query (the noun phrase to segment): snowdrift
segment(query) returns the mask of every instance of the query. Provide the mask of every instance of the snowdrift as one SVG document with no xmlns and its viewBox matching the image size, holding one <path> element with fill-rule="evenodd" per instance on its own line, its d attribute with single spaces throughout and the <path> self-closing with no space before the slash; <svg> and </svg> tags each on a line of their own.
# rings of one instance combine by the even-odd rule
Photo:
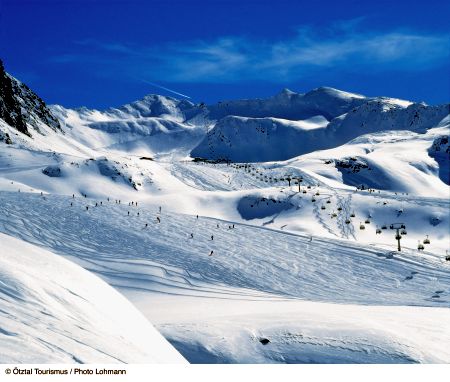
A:
<svg viewBox="0 0 450 382">
<path fill-rule="evenodd" d="M 0 233 L 1 250 L 0 263 L 0 362 L 5 363 L 185 363 L 183 358 L 121 294 L 95 276 L 69 261 L 40 248 Z"/>
</svg>

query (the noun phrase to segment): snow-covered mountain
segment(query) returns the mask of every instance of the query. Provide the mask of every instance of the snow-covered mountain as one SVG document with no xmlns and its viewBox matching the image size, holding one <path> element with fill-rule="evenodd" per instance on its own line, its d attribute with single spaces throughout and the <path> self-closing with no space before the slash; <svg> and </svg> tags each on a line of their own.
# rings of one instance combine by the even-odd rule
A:
<svg viewBox="0 0 450 382">
<path fill-rule="evenodd" d="M 210 118 L 216 120 L 230 115 L 254 118 L 272 117 L 293 120 L 307 119 L 314 116 L 321 115 L 329 120 L 347 112 L 351 109 L 360 105 L 366 100 L 366 97 L 358 94 L 350 93 L 327 87 L 322 87 L 303 94 L 296 93 L 288 89 L 284 89 L 278 94 L 272 97 L 265 99 L 258 99 L 238 100 L 222 101 L 216 104 L 207 107 Z"/>
<path fill-rule="evenodd" d="M 101 110 L 47 106 L 23 84 L 4 73 L 0 97 L 0 253 L 0 292 L 0 356 L 0 362 L 160 362 L 184 360 L 156 333 L 150 321 L 189 362 L 362 362 L 367 363 L 450 362 L 450 332 L 448 326 L 450 301 L 449 212 L 449 105 L 431 106 L 383 97 L 367 97 L 324 87 L 302 94 L 287 90 L 267 99 L 224 101 L 215 105 L 200 105 L 154 94 L 120 107 Z M 395 224 L 400 226 L 401 251 L 397 251 Z M 63 322 L 65 337 L 54 326 L 56 318 Z M 40 308 L 30 316 L 30 306 Z M 26 338 L 30 346 L 18 346 Z M 87 309 L 90 302 L 99 309 Z"/>
<path fill-rule="evenodd" d="M 390 130 L 408 130 L 422 133 L 440 123 L 449 113 L 449 105 L 429 106 L 387 98 L 368 99 L 361 97 L 356 99 L 354 95 L 325 88 L 320 88 L 301 96 L 297 95 L 301 100 L 315 100 L 307 105 L 315 104 L 316 108 L 302 114 L 308 119 L 292 120 L 286 119 L 286 114 L 282 114 L 284 119 L 269 117 L 262 118 L 229 116 L 222 118 L 191 153 L 192 156 L 216 160 L 228 160 L 242 162 L 258 162 L 284 160 L 300 155 L 341 145 L 364 134 Z M 294 95 L 289 94 L 286 99 Z M 302 110 L 300 106 L 297 110 Z"/>
</svg>

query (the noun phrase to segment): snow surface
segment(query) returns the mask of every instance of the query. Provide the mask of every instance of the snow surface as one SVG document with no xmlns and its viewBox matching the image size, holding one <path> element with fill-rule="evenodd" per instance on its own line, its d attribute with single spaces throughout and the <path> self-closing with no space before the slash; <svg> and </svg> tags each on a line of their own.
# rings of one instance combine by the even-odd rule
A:
<svg viewBox="0 0 450 382">
<path fill-rule="evenodd" d="M 1 249 L 0 268 L 0 362 L 5 363 L 179 363 L 186 362 L 179 354 L 148 322 L 129 301 L 100 279 L 78 266 L 48 251 L 0 233 Z"/>
<path fill-rule="evenodd" d="M 190 362 L 385 363 L 425 362 L 430 363 L 450 362 L 449 310 L 450 306 L 450 262 L 444 260 L 450 241 L 449 230 L 448 139 L 449 129 L 448 105 L 429 106 L 388 98 L 372 98 L 321 87 L 303 95 L 286 90 L 269 99 L 228 101 L 215 105 L 195 105 L 187 101 L 152 95 L 130 104 L 102 111 L 52 106 L 52 111 L 60 119 L 64 134 L 43 128 L 31 138 L 19 134 L 0 120 L 0 130 L 11 135 L 12 145 L 0 142 L 0 231 L 21 240 L 17 247 L 30 243 L 79 265 L 122 293 Z M 391 223 L 404 223 L 408 232 L 401 238 L 402 252 L 396 252 L 395 231 L 388 229 Z M 206 158 L 236 159 L 242 163 L 192 162 L 196 153 Z M 421 252 L 416 247 L 428 234 L 430 241 Z M 151 325 L 145 322 L 135 328 L 144 332 Z M 302 176 L 301 190 L 294 180 Z M 30 353 L 25 349 L 21 355 L 25 361 Z M 3 234 L 0 249 L 7 247 Z M 20 265 L 16 264 L 7 269 L 12 272 Z M 86 292 L 86 300 L 97 297 Z M 6 320 L 0 315 L 0 329 Z"/>
</svg>

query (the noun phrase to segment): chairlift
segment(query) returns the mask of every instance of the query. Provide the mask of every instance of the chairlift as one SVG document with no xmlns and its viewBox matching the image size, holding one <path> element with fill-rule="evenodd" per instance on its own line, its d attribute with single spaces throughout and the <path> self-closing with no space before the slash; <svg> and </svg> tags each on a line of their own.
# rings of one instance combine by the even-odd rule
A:
<svg viewBox="0 0 450 382">
<path fill-rule="evenodd" d="M 316 196 L 319 196 L 320 194 L 318 190 L 316 193 Z"/>
<path fill-rule="evenodd" d="M 345 222 L 345 224 L 350 224 L 351 222 L 351 220 L 350 219 L 346 219 Z"/>
<path fill-rule="evenodd" d="M 365 230 L 365 226 L 366 225 L 362 224 L 362 222 L 360 222 L 360 228 L 359 226 L 360 230 Z"/>
<path fill-rule="evenodd" d="M 381 234 L 382 232 L 382 230 L 381 229 L 377 227 L 376 230 L 376 234 Z"/>
<path fill-rule="evenodd" d="M 329 204 L 332 202 L 329 200 L 327 200 L 326 203 Z"/>
<path fill-rule="evenodd" d="M 323 204 L 321 207 L 321 210 L 325 210 L 326 208 Z"/>
<path fill-rule="evenodd" d="M 310 200 L 313 202 L 317 201 L 316 200 L 314 197 Z"/>
<path fill-rule="evenodd" d="M 401 235 L 407 235 L 407 231 L 404 229 L 401 230 Z"/>
<path fill-rule="evenodd" d="M 430 241 L 427 234 L 426 237 L 423 241 L 424 244 L 430 244 Z"/>
<path fill-rule="evenodd" d="M 384 230 L 388 229 L 386 228 L 388 227 L 384 224 L 385 225 L 382 225 L 381 229 Z"/>
<path fill-rule="evenodd" d="M 355 217 L 355 213 L 353 211 L 350 216 L 350 217 L 354 218 L 352 217 Z"/>
<path fill-rule="evenodd" d="M 337 215 L 333 210 L 333 213 L 331 215 L 332 218 L 337 217 Z"/>
<path fill-rule="evenodd" d="M 303 190 L 302 193 L 305 194 L 307 193 L 306 190 Z"/>
<path fill-rule="evenodd" d="M 420 250 L 424 250 L 424 245 L 420 243 L 420 240 L 418 243 L 418 248 L 419 252 Z"/>
<path fill-rule="evenodd" d="M 370 224 L 370 220 L 368 218 L 365 220 L 365 224 Z"/>
<path fill-rule="evenodd" d="M 342 211 L 342 207 L 340 205 L 337 209 L 338 211 Z"/>
</svg>

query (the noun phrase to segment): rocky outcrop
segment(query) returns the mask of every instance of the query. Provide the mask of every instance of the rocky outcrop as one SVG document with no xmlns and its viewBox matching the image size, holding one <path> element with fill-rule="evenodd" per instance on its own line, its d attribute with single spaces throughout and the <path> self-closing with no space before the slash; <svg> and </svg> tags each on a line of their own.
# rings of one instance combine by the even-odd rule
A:
<svg viewBox="0 0 450 382">
<path fill-rule="evenodd" d="M 58 120 L 49 109 L 43 100 L 26 85 L 8 74 L 5 71 L 2 61 L 0 59 L 0 118 L 6 122 L 10 126 L 22 133 L 31 137 L 30 127 L 40 133 L 43 126 L 47 126 L 56 131 L 61 131 L 61 127 Z"/>
</svg>

